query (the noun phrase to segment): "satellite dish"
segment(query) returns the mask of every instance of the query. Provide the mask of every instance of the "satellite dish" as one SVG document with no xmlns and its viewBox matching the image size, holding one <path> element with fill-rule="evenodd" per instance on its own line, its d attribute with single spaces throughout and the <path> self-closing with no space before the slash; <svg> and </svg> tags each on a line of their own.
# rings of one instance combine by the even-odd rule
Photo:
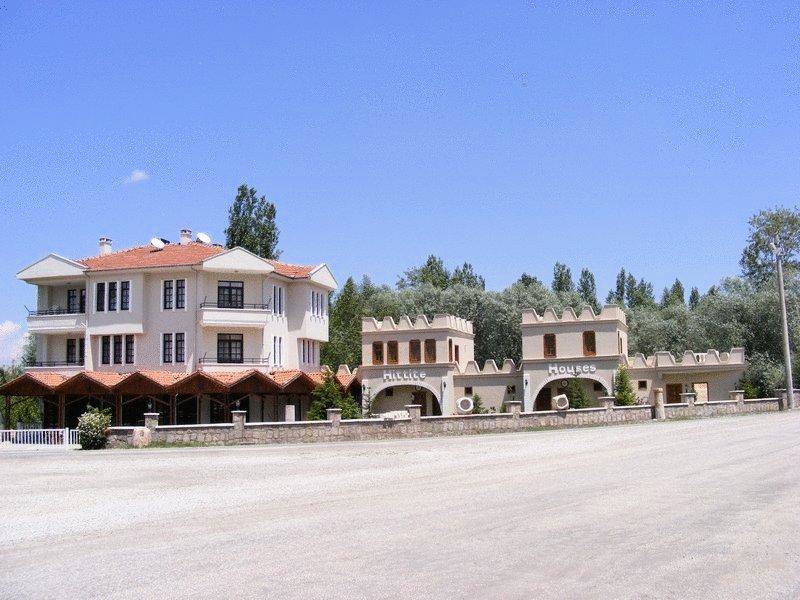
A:
<svg viewBox="0 0 800 600">
<path fill-rule="evenodd" d="M 162 239 L 156 237 L 152 237 L 149 244 L 157 250 L 162 250 L 165 246 L 166 245 Z"/>
<path fill-rule="evenodd" d="M 211 244 L 211 237 L 207 234 L 202 232 L 198 232 L 197 236 L 197 241 L 206 244 Z"/>
</svg>

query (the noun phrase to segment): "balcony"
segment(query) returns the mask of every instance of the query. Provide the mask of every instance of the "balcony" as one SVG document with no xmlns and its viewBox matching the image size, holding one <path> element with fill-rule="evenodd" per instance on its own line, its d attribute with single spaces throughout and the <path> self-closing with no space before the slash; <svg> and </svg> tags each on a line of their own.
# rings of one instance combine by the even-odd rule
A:
<svg viewBox="0 0 800 600">
<path fill-rule="evenodd" d="M 27 320 L 28 331 L 32 333 L 50 334 L 80 332 L 86 330 L 86 313 L 57 307 L 53 308 L 40 310 L 29 310 Z"/>
<path fill-rule="evenodd" d="M 198 361 L 201 369 L 208 370 L 230 370 L 265 369 L 270 367 L 270 363 L 269 358 L 255 357 L 252 358 L 244 357 L 236 359 L 227 357 L 222 358 L 214 357 L 201 357 Z"/>
<path fill-rule="evenodd" d="M 41 371 L 50 371 L 62 374 L 68 376 L 80 372 L 84 370 L 84 362 L 68 361 L 38 361 L 26 367 L 26 371 L 30 371 L 34 372 Z"/>
<path fill-rule="evenodd" d="M 202 326 L 217 327 L 247 327 L 262 328 L 266 326 L 268 317 L 271 313 L 270 304 L 241 303 L 233 305 L 217 301 L 200 303 L 200 322 Z"/>
</svg>

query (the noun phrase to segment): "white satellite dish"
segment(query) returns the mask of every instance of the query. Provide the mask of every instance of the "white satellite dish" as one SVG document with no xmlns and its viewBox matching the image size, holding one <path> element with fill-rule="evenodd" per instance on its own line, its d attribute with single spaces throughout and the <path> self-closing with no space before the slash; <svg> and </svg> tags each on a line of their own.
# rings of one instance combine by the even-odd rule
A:
<svg viewBox="0 0 800 600">
<path fill-rule="evenodd" d="M 206 244 L 211 244 L 211 237 L 207 234 L 199 231 L 196 237 L 198 242 L 200 242 Z"/>
<path fill-rule="evenodd" d="M 161 239 L 156 237 L 152 237 L 150 241 L 150 245 L 154 247 L 157 250 L 162 250 L 165 246 L 165 242 Z"/>
</svg>

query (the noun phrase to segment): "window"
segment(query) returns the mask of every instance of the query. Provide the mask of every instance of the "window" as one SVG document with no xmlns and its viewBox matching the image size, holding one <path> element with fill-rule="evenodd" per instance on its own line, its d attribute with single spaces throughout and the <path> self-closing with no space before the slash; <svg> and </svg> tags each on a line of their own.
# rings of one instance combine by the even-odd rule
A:
<svg viewBox="0 0 800 600">
<path fill-rule="evenodd" d="M 78 298 L 77 289 L 69 289 L 67 292 L 67 313 L 74 313 L 78 311 Z"/>
<path fill-rule="evenodd" d="M 108 282 L 108 311 L 117 311 L 117 282 Z"/>
<path fill-rule="evenodd" d="M 453 362 L 453 343 L 452 339 L 448 339 L 448 358 L 449 362 Z"/>
<path fill-rule="evenodd" d="M 105 309 L 105 282 L 98 282 L 96 285 L 96 312 L 103 312 Z"/>
<path fill-rule="evenodd" d="M 436 352 L 436 339 L 426 339 L 424 344 L 425 358 L 425 363 L 434 363 L 437 361 Z"/>
<path fill-rule="evenodd" d="M 278 336 L 273 336 L 273 353 L 272 351 L 273 358 L 273 366 L 282 366 L 282 337 Z"/>
<path fill-rule="evenodd" d="M 464 395 L 467 396 L 471 396 L 473 393 L 473 388 L 470 386 L 466 386 L 464 390 Z"/>
<path fill-rule="evenodd" d="M 454 352 L 455 362 L 458 363 L 460 362 L 460 349 L 459 345 L 455 345 L 454 348 Z"/>
<path fill-rule="evenodd" d="M 275 315 L 283 316 L 284 313 L 283 300 L 283 287 L 274 284 L 273 289 L 273 311 Z"/>
<path fill-rule="evenodd" d="M 80 289 L 79 294 L 80 299 L 79 300 L 79 313 L 85 313 L 86 311 L 86 289 L 84 289 L 86 288 Z"/>
<path fill-rule="evenodd" d="M 78 364 L 85 364 L 85 338 L 78 338 Z"/>
<path fill-rule="evenodd" d="M 549 333 L 551 334 L 545 334 L 543 339 L 544 347 L 544 356 L 549 358 L 556 357 L 556 338 L 555 334 Z"/>
<path fill-rule="evenodd" d="M 311 309 L 314 316 L 322 317 L 325 313 L 325 298 L 323 293 L 315 291 L 311 291 Z"/>
<path fill-rule="evenodd" d="M 409 362 L 412 364 L 417 364 L 421 363 L 421 345 L 420 340 L 413 339 L 409 341 Z"/>
<path fill-rule="evenodd" d="M 372 347 L 372 365 L 380 365 L 384 364 L 383 342 L 373 342 Z"/>
<path fill-rule="evenodd" d="M 123 337 L 120 335 L 114 335 L 113 338 L 113 360 L 114 364 L 122 364 L 123 352 Z"/>
<path fill-rule="evenodd" d="M 387 344 L 387 364 L 394 365 L 398 364 L 398 341 L 388 341 Z"/>
<path fill-rule="evenodd" d="M 243 334 L 227 334 L 221 333 L 217 335 L 217 361 L 220 363 L 243 363 Z"/>
<path fill-rule="evenodd" d="M 709 398 L 708 393 L 708 383 L 702 382 L 696 382 L 692 384 L 692 388 L 695 393 L 695 403 L 704 403 L 708 402 Z"/>
<path fill-rule="evenodd" d="M 175 301 L 176 309 L 185 309 L 186 289 L 186 279 L 177 279 L 176 282 L 176 294 Z"/>
<path fill-rule="evenodd" d="M 125 335 L 125 364 L 134 364 L 134 335 Z"/>
<path fill-rule="evenodd" d="M 101 363 L 105 365 L 110 364 L 110 351 L 111 341 L 110 336 L 102 336 L 101 341 Z"/>
<path fill-rule="evenodd" d="M 622 355 L 623 353 L 623 346 L 621 334 L 618 333 L 618 346 L 619 354 Z"/>
<path fill-rule="evenodd" d="M 175 334 L 175 363 L 185 363 L 185 333 L 181 332 Z"/>
<path fill-rule="evenodd" d="M 162 363 L 173 363 L 173 337 L 171 333 L 164 333 L 162 337 Z"/>
<path fill-rule="evenodd" d="M 584 331 L 582 335 L 583 339 L 583 350 L 584 356 L 596 356 L 596 337 L 594 331 Z"/>
<path fill-rule="evenodd" d="M 130 281 L 122 281 L 120 284 L 120 311 L 128 311 L 130 308 Z"/>
<path fill-rule="evenodd" d="M 647 381 L 645 380 L 639 380 L 638 383 L 638 389 L 641 390 L 646 390 L 647 388 Z"/>
<path fill-rule="evenodd" d="M 66 362 L 69 364 L 74 364 L 77 362 L 77 358 L 76 339 L 66 339 Z"/>
<path fill-rule="evenodd" d="M 173 310 L 173 280 L 165 280 L 163 283 L 163 306 L 162 304 L 164 310 Z"/>
<path fill-rule="evenodd" d="M 218 295 L 217 304 L 218 308 L 234 308 L 239 309 L 243 308 L 243 282 L 239 281 L 219 281 L 217 295 Z"/>
</svg>

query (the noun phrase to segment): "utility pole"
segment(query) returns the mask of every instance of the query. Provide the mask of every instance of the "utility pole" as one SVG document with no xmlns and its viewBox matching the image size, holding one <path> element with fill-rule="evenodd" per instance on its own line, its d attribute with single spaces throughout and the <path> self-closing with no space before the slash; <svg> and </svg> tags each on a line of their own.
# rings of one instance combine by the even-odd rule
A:
<svg viewBox="0 0 800 600">
<path fill-rule="evenodd" d="M 787 397 L 787 409 L 791 409 L 795 408 L 793 381 L 788 325 L 783 272 L 783 264 L 782 260 L 783 250 L 777 247 L 776 243 L 770 242 L 770 248 L 776 259 L 777 281 L 782 322 L 783 347 L 786 375 Z"/>
</svg>

